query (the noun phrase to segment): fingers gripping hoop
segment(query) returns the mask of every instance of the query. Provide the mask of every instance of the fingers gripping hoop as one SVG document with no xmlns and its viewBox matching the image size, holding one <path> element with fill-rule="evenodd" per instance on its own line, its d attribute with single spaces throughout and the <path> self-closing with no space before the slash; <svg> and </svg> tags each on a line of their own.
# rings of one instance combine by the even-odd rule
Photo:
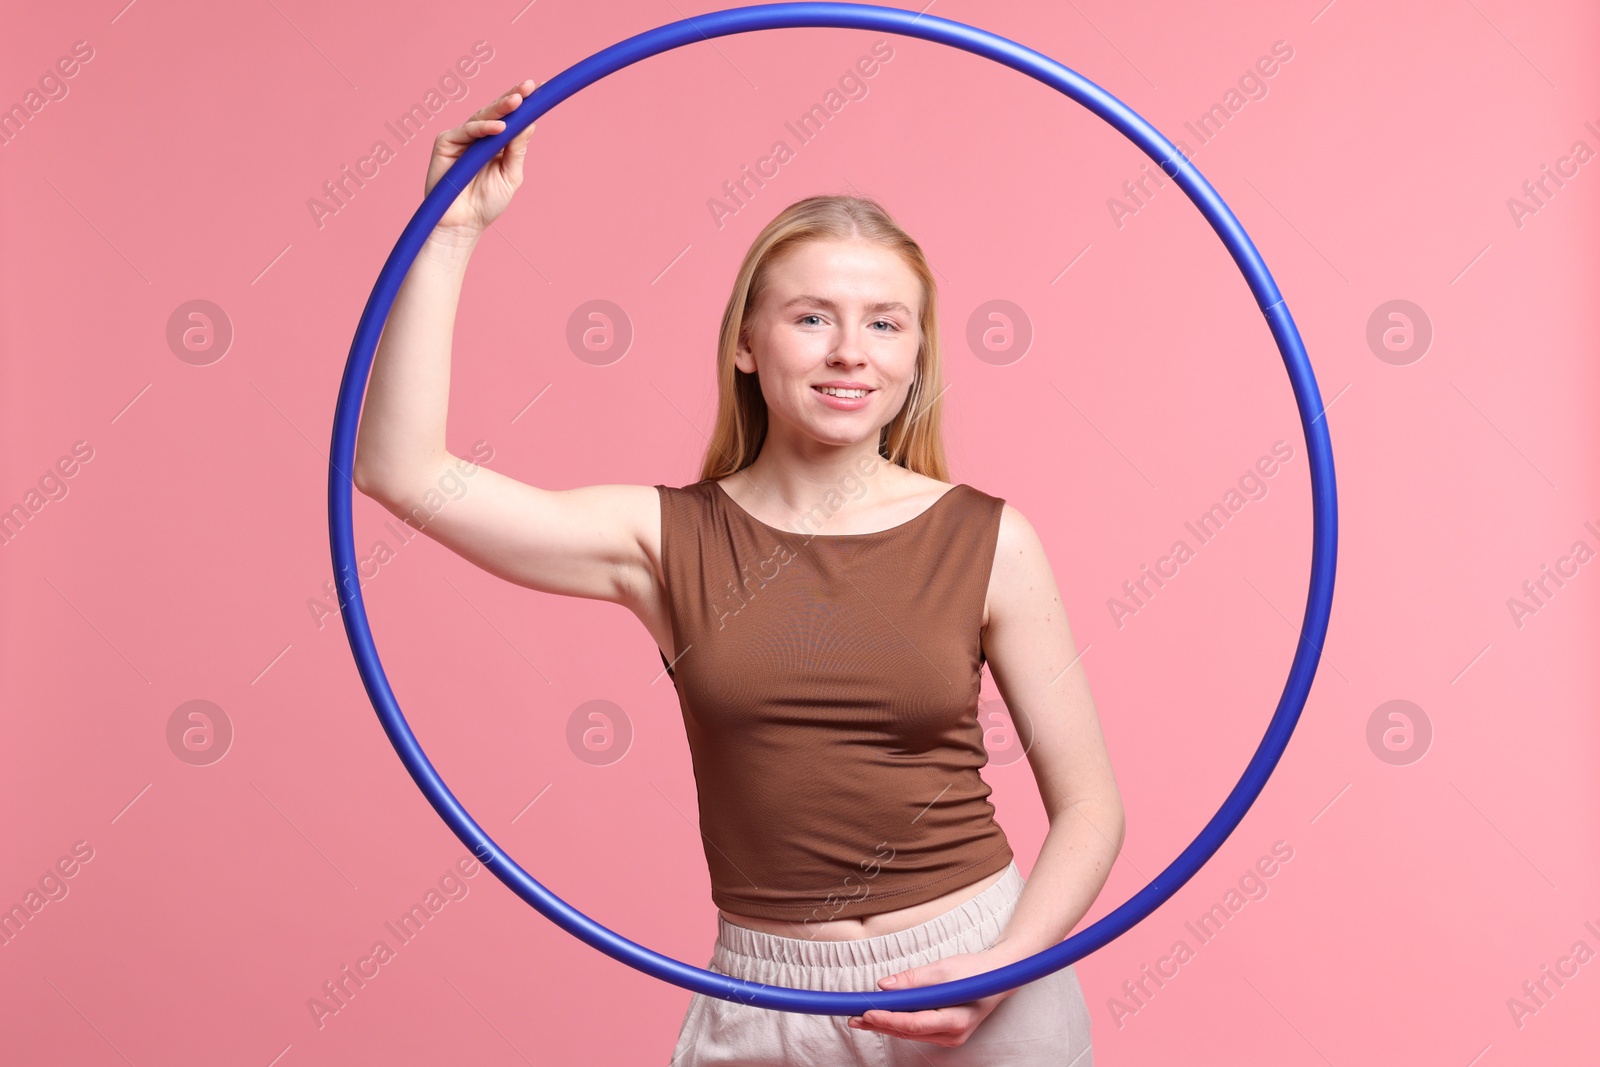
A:
<svg viewBox="0 0 1600 1067">
<path fill-rule="evenodd" d="M 710 996 L 776 1010 L 825 1015 L 858 1015 L 870 1009 L 917 1011 L 971 1002 L 1040 979 L 1102 947 L 1146 917 L 1188 881 L 1233 832 L 1261 791 L 1288 744 L 1312 685 L 1330 616 L 1337 546 L 1337 507 L 1331 447 L 1319 391 L 1300 336 L 1268 269 L 1236 218 L 1200 172 L 1155 128 L 1102 88 L 1047 56 L 971 25 L 895 8 L 846 3 L 799 2 L 741 7 L 685 19 L 628 38 L 580 61 L 542 84 L 506 117 L 503 132 L 474 142 L 424 199 L 387 258 L 361 316 L 342 379 L 333 425 L 328 495 L 331 548 L 343 619 L 357 667 L 383 728 L 414 781 L 449 827 L 504 884 L 548 919 L 596 949 L 655 978 Z M 1235 787 L 1196 838 L 1143 889 L 1098 921 L 1034 956 L 974 977 L 905 990 L 858 992 L 804 990 L 754 983 L 705 970 L 654 952 L 602 926 L 550 892 L 502 850 L 464 809 L 432 766 L 401 712 L 378 657 L 362 599 L 352 528 L 352 467 L 359 414 L 377 343 L 399 288 L 432 228 L 474 175 L 510 141 L 552 107 L 606 76 L 664 51 L 731 34 L 798 26 L 878 30 L 949 45 L 1010 67 L 1059 91 L 1099 116 L 1137 145 L 1182 188 L 1216 231 L 1248 283 L 1285 363 L 1306 438 L 1313 500 L 1313 536 L 1310 584 L 1300 640 L 1279 703 L 1260 743 Z"/>
</svg>

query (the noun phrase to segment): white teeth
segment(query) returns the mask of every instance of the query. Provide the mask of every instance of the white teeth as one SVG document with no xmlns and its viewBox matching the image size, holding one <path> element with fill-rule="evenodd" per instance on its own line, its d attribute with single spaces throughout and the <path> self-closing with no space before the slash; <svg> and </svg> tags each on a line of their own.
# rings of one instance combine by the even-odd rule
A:
<svg viewBox="0 0 1600 1067">
<path fill-rule="evenodd" d="M 868 390 L 862 389 L 848 389 L 829 387 L 817 387 L 823 392 L 828 395 L 850 398 L 856 398 L 863 397 L 867 394 Z"/>
</svg>

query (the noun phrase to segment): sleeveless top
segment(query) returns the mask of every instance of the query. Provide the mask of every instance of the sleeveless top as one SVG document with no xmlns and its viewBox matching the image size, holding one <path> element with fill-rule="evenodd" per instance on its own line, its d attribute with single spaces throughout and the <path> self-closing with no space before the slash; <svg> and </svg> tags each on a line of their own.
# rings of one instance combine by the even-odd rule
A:
<svg viewBox="0 0 1600 1067">
<path fill-rule="evenodd" d="M 1005 868 L 1014 857 L 979 772 L 988 760 L 978 715 L 982 615 L 1004 501 L 963 483 L 950 488 L 920 515 L 887 530 L 858 534 L 795 533 L 766 525 L 745 511 L 712 479 L 677 488 L 660 485 L 662 562 L 677 660 L 664 664 L 678 692 L 697 784 L 701 831 L 715 905 L 732 913 L 773 919 L 822 921 L 880 913 L 923 903 Z M 810 513 L 813 530 L 843 501 L 836 492 Z"/>
</svg>

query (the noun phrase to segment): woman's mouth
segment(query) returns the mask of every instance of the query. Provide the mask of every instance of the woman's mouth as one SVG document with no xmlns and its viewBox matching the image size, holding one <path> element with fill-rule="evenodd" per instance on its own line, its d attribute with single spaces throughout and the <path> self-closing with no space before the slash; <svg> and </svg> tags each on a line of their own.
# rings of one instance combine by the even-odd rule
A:
<svg viewBox="0 0 1600 1067">
<path fill-rule="evenodd" d="M 857 410 L 866 406 L 874 389 L 812 386 L 813 391 L 825 406 L 838 410 Z"/>
</svg>

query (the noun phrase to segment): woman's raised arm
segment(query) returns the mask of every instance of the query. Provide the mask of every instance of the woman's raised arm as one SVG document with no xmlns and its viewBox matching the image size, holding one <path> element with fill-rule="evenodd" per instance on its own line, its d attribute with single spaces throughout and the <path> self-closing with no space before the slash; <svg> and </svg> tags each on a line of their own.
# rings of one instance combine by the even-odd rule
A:
<svg viewBox="0 0 1600 1067">
<path fill-rule="evenodd" d="M 388 317 L 375 356 L 358 431 L 353 476 L 357 489 L 471 562 L 510 581 L 548 592 L 626 603 L 640 595 L 659 537 L 659 499 L 654 486 L 600 485 L 562 491 L 539 489 L 452 455 L 445 448 L 451 349 L 455 316 L 467 264 L 481 234 L 506 207 L 521 182 L 532 123 L 478 173 L 441 218 L 407 274 Z M 474 140 L 504 131 L 503 116 L 517 108 L 537 83 L 527 79 L 436 140 L 424 188 L 428 193 Z"/>
</svg>

